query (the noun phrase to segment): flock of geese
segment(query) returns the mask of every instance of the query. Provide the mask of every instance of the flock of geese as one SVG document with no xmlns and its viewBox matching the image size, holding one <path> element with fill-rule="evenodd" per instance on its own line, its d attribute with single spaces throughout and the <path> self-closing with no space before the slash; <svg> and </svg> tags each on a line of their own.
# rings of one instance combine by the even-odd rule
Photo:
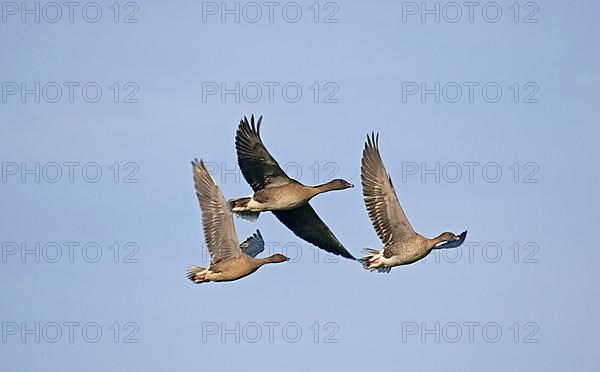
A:
<svg viewBox="0 0 600 372">
<path fill-rule="evenodd" d="M 344 247 L 311 206 L 309 202 L 314 196 L 331 191 L 355 187 L 344 179 L 335 179 L 322 185 L 307 186 L 289 177 L 282 169 L 263 144 L 260 135 L 262 116 L 255 122 L 253 115 L 250 120 L 245 117 L 241 120 L 236 135 L 235 144 L 239 166 L 244 177 L 254 191 L 252 195 L 227 201 L 212 178 L 201 160 L 196 159 L 192 162 L 195 190 L 201 207 L 205 242 L 211 261 L 209 267 L 188 266 L 187 277 L 195 283 L 229 281 L 237 280 L 253 273 L 265 264 L 285 262 L 290 259 L 279 253 L 263 258 L 256 258 L 264 249 L 264 240 L 259 230 L 240 244 L 235 231 L 232 214 L 256 222 L 260 213 L 269 211 L 298 237 L 326 251 L 353 260 L 357 260 Z M 372 224 L 383 245 L 382 250 L 364 249 L 365 256 L 358 260 L 366 270 L 388 273 L 392 267 L 414 263 L 426 256 L 434 249 L 456 248 L 464 242 L 467 232 L 457 235 L 451 232 L 444 232 L 432 239 L 426 238 L 414 231 L 401 207 L 391 180 L 383 164 L 378 145 L 378 136 L 373 133 L 367 137 L 361 164 L 361 180 L 365 205 Z"/>
</svg>

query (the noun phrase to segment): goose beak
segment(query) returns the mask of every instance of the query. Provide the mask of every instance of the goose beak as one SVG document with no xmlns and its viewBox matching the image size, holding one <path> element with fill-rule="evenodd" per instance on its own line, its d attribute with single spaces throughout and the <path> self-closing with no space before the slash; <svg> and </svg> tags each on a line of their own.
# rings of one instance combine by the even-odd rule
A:
<svg viewBox="0 0 600 372">
<path fill-rule="evenodd" d="M 354 185 L 353 184 L 349 184 L 349 188 L 354 188 Z"/>
</svg>

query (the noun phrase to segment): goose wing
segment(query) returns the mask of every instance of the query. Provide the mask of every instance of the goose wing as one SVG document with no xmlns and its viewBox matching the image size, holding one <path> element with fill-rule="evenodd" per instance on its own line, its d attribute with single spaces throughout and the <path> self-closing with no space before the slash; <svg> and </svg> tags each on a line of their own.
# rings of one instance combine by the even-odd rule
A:
<svg viewBox="0 0 600 372">
<path fill-rule="evenodd" d="M 254 234 L 249 237 L 243 242 L 240 245 L 241 250 L 246 254 L 252 257 L 256 257 L 259 254 L 264 251 L 265 243 L 261 234 L 258 229 Z"/>
<path fill-rule="evenodd" d="M 391 180 L 384 166 L 379 152 L 378 143 L 378 136 L 373 133 L 367 140 L 363 154 L 361 166 L 361 180 L 365 205 L 374 228 L 381 241 L 386 245 L 396 242 L 400 242 L 405 240 L 409 237 L 416 235 L 401 207 Z"/>
<path fill-rule="evenodd" d="M 221 192 L 208 172 L 203 162 L 196 159 L 192 162 L 193 167 L 194 183 L 196 192 L 202 212 L 202 218 L 205 243 L 211 258 L 211 264 L 213 264 L 240 256 L 242 252 L 240 249 L 233 222 L 232 216 L 228 209 L 227 204 Z"/>
<path fill-rule="evenodd" d="M 296 235 L 306 241 L 328 252 L 351 259 L 355 259 L 344 247 L 335 236 L 332 232 L 319 217 L 311 206 L 307 202 L 301 206 L 289 210 L 271 211 L 275 216 Z"/>
<path fill-rule="evenodd" d="M 235 143 L 238 161 L 242 174 L 255 192 L 270 186 L 275 186 L 288 184 L 291 180 L 268 151 L 264 145 L 260 137 L 260 128 L 262 120 L 262 115 L 255 124 L 254 116 L 252 115 L 250 122 L 245 116 L 240 122 L 236 135 L 236 139 Z"/>
</svg>

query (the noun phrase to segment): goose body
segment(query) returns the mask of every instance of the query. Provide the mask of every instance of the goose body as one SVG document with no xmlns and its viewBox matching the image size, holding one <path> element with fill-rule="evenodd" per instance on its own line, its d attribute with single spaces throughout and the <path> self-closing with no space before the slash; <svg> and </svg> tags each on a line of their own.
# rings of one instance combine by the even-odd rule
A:
<svg viewBox="0 0 600 372">
<path fill-rule="evenodd" d="M 208 268 L 193 266 L 189 266 L 187 270 L 187 277 L 195 283 L 229 281 L 237 280 L 253 273 L 265 264 L 284 262 L 289 259 L 279 253 L 265 258 L 254 258 L 264 250 L 264 241 L 261 234 L 258 230 L 241 244 L 238 241 L 233 222 L 232 214 L 228 211 L 228 206 L 221 192 L 201 161 L 196 160 L 192 162 L 196 192 L 202 212 L 202 217 L 205 241 L 210 257 L 211 262 Z"/>
<path fill-rule="evenodd" d="M 232 211 L 241 213 L 246 212 L 260 212 L 292 209 L 308 202 L 313 197 L 317 195 L 315 188 L 305 186 L 296 181 L 291 180 L 290 183 L 284 185 L 267 187 L 259 190 L 250 195 L 247 202 L 232 206 Z"/>
<path fill-rule="evenodd" d="M 253 273 L 266 263 L 271 263 L 276 262 L 263 259 L 256 259 L 245 254 L 238 256 L 238 258 L 221 262 L 215 264 L 211 264 L 208 268 L 199 268 L 195 266 L 190 266 L 188 269 L 188 278 L 196 283 L 209 282 L 234 281 L 245 277 Z"/>
<path fill-rule="evenodd" d="M 355 259 L 344 247 L 316 213 L 308 202 L 317 195 L 334 190 L 341 190 L 354 187 L 343 179 L 336 179 L 321 185 L 313 186 L 307 186 L 289 177 L 281 168 L 265 147 L 260 136 L 261 116 L 256 124 L 253 115 L 250 120 L 245 117 L 241 120 L 236 135 L 236 149 L 238 161 L 242 174 L 253 190 L 253 194 L 247 197 L 230 200 L 229 207 L 232 212 L 243 218 L 251 220 L 256 220 L 261 212 L 269 211 L 297 236 L 328 252 L 351 259 Z"/>
<path fill-rule="evenodd" d="M 383 244 L 383 248 L 379 250 L 371 249 L 364 249 L 365 257 L 360 259 L 364 268 L 371 271 L 388 272 L 395 266 L 411 264 L 427 256 L 434 248 L 438 249 L 453 248 L 460 246 L 466 237 L 466 231 L 458 236 L 451 232 L 445 232 L 432 239 L 427 238 L 415 232 L 401 207 L 391 180 L 383 164 L 378 147 L 378 138 L 373 133 L 366 142 L 361 163 L 361 180 L 365 205 L 370 219 L 375 230 Z"/>
</svg>

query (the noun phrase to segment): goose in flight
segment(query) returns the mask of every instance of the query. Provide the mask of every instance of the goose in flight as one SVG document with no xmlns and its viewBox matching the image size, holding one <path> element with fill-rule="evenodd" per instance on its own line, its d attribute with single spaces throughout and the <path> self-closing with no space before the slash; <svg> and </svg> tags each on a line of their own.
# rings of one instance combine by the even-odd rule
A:
<svg viewBox="0 0 600 372">
<path fill-rule="evenodd" d="M 289 177 L 281 168 L 265 147 L 260 136 L 261 116 L 256 124 L 253 115 L 249 122 L 246 117 L 241 120 L 237 131 L 235 144 L 239 166 L 244 177 L 250 185 L 254 192 L 251 196 L 230 200 L 229 205 L 232 212 L 243 218 L 256 221 L 260 212 L 270 211 L 287 227 L 296 235 L 306 241 L 328 252 L 351 259 L 355 259 L 343 246 L 310 205 L 309 201 L 318 194 L 334 190 L 341 190 L 354 187 L 343 179 L 335 179 L 319 186 L 307 186 Z"/>
<path fill-rule="evenodd" d="M 425 257 L 434 249 L 442 249 L 455 248 L 461 245 L 466 237 L 466 231 L 458 236 L 451 232 L 444 232 L 432 239 L 425 238 L 414 231 L 401 207 L 391 180 L 383 164 L 378 147 L 378 135 L 373 134 L 368 136 L 363 153 L 361 168 L 361 178 L 364 200 L 369 217 L 376 232 L 383 244 L 383 249 L 379 250 L 371 249 L 366 249 L 362 252 L 367 255 L 360 260 L 364 268 L 371 271 L 388 272 L 395 266 L 411 264 Z"/>
<path fill-rule="evenodd" d="M 195 188 L 202 212 L 202 219 L 206 246 L 210 255 L 210 264 L 208 268 L 193 266 L 189 266 L 187 270 L 187 277 L 195 283 L 229 281 L 237 280 L 251 274 L 267 263 L 278 263 L 288 261 L 287 257 L 281 254 L 277 254 L 264 258 L 254 258 L 264 250 L 264 241 L 259 230 L 240 245 L 238 241 L 233 222 L 233 217 L 221 192 L 208 172 L 203 162 L 196 159 L 192 162 Z"/>
</svg>

